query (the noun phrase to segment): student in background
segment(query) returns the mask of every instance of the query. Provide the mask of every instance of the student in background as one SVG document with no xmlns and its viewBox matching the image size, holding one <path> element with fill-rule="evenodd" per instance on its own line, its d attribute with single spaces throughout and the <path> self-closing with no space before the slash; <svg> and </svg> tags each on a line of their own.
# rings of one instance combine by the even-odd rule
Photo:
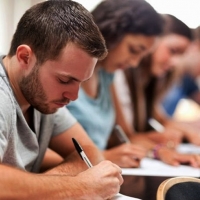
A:
<svg viewBox="0 0 200 200">
<path fill-rule="evenodd" d="M 110 160 L 122 167 L 138 167 L 140 163 L 140 159 L 148 154 L 148 156 L 152 156 L 152 151 L 158 150 L 157 141 L 153 141 L 145 136 L 146 137 L 139 137 L 135 134 L 129 134 L 132 144 L 125 143 L 106 150 L 107 143 L 116 122 L 120 124 L 126 133 L 133 133 L 131 129 L 127 125 L 121 110 L 113 89 L 112 84 L 114 73 L 117 69 L 125 69 L 131 67 L 136 67 L 139 63 L 142 57 L 148 53 L 155 43 L 156 39 L 155 35 L 161 32 L 162 27 L 160 23 L 163 23 L 160 17 L 150 5 L 144 1 L 132 0 L 118 1 L 108 0 L 98 5 L 96 9 L 92 12 L 94 19 L 103 35 L 106 41 L 109 53 L 105 59 L 97 63 L 95 71 L 91 79 L 84 83 L 83 83 L 79 92 L 79 97 L 76 101 L 72 102 L 67 106 L 71 113 L 75 116 L 98 147 L 103 150 L 105 158 Z M 198 165 L 192 156 L 176 154 L 172 149 L 166 149 L 160 159 L 170 164 L 177 165 L 181 162 L 188 162 L 194 166 Z M 166 155 L 169 155 L 170 161 L 166 160 Z M 154 27 L 152 27 L 151 21 L 157 22 L 158 24 L 153 23 Z M 150 13 L 144 16 L 143 12 Z M 111 98 L 111 92 L 113 96 Z"/>
<path fill-rule="evenodd" d="M 195 102 L 200 105 L 200 92 L 197 80 L 199 78 L 200 72 L 200 40 L 200 32 L 199 34 L 200 27 L 195 28 L 197 29 L 192 29 L 194 33 L 194 40 L 190 46 L 181 58 L 177 59 L 176 65 L 176 69 L 177 67 L 179 71 L 179 76 L 165 96 L 162 103 L 164 109 L 168 115 L 173 116 L 176 107 L 180 100 L 184 98 L 193 100 Z"/>
<path fill-rule="evenodd" d="M 70 111 L 81 124 L 95 144 L 103 151 L 105 158 L 110 160 L 122 167 L 138 167 L 141 159 L 146 155 L 145 149 L 137 145 L 129 144 L 125 143 L 113 148 L 106 150 L 107 143 L 116 122 L 116 117 L 119 117 L 120 113 L 118 113 L 112 97 L 112 85 L 114 76 L 114 72 L 118 69 L 124 69 L 138 65 L 142 57 L 147 54 L 154 44 L 157 36 L 162 32 L 162 20 L 160 16 L 146 1 L 140 0 L 108 0 L 102 2 L 93 10 L 92 14 L 96 23 L 105 39 L 108 50 L 108 56 L 103 60 L 97 63 L 93 76 L 86 82 L 82 84 L 79 93 L 79 98 L 75 101 L 70 103 L 67 107 Z"/>
<path fill-rule="evenodd" d="M 32 7 L 26 11 L 20 20 L 12 40 L 11 46 L 8 55 L 0 57 L 0 175 L 1 179 L 0 184 L 0 199 L 18 199 L 22 200 L 33 199 L 109 199 L 119 192 L 120 186 L 123 181 L 120 168 L 109 161 L 101 161 L 104 159 L 102 154 L 90 139 L 80 125 L 64 106 L 77 98 L 79 87 L 81 82 L 85 81 L 91 77 L 96 63 L 98 59 L 105 57 L 107 52 L 104 39 L 95 24 L 90 13 L 78 3 L 71 1 L 46 1 Z M 63 163 L 44 173 L 38 174 L 45 152 L 48 146 L 59 155 L 65 159 Z M 94 166 L 88 170 L 86 165 L 80 158 L 72 142 L 72 137 L 75 137 L 83 147 Z"/>
<path fill-rule="evenodd" d="M 178 165 L 182 162 L 184 162 L 188 159 L 190 160 L 192 165 L 197 167 L 200 163 L 198 157 L 191 155 L 178 154 L 175 150 L 167 146 L 168 142 L 177 144 L 184 138 L 195 144 L 200 144 L 200 138 L 197 132 L 192 132 L 191 127 L 185 126 L 187 125 L 177 123 L 167 117 L 160 107 L 160 103 L 162 96 L 167 90 L 173 82 L 176 75 L 176 71 L 173 64 L 177 58 L 183 54 L 190 44 L 192 39 L 192 35 L 190 29 L 181 21 L 171 15 L 162 15 L 164 20 L 164 29 L 163 34 L 155 47 L 155 49 L 141 61 L 138 68 L 132 68 L 126 69 L 124 73 L 121 70 L 116 77 L 116 85 L 117 95 L 125 109 L 123 111 L 126 116 L 132 116 L 131 121 L 126 119 L 133 132 L 138 133 L 138 137 L 147 137 L 158 144 L 154 149 L 156 152 L 156 157 L 169 164 Z M 147 121 L 151 118 L 154 118 L 162 124 L 164 125 L 165 129 L 162 134 L 159 134 L 152 129 Z M 128 92 L 126 94 L 122 93 L 126 91 Z"/>
</svg>

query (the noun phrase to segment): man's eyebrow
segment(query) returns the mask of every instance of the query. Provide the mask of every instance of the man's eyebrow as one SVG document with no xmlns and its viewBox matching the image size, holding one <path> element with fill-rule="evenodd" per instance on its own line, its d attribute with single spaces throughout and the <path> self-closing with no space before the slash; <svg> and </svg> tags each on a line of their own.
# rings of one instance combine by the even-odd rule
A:
<svg viewBox="0 0 200 200">
<path fill-rule="evenodd" d="M 78 79 L 78 78 L 68 75 L 60 74 L 61 77 L 66 78 L 70 80 L 73 80 L 79 82 L 83 82 L 83 81 Z M 84 82 L 89 80 L 91 78 L 87 78 L 89 79 L 84 80 Z"/>
</svg>

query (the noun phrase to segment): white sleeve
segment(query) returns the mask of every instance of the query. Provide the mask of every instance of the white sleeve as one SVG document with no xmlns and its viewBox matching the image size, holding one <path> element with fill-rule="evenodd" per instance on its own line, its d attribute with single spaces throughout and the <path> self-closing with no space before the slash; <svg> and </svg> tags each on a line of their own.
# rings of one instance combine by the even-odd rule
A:
<svg viewBox="0 0 200 200">
<path fill-rule="evenodd" d="M 130 126 L 132 126 L 133 120 L 133 113 L 131 100 L 130 95 L 130 93 L 125 76 L 122 70 L 118 70 L 115 72 L 114 83 L 116 94 L 119 100 L 119 102 L 121 105 L 123 114 L 125 118 L 125 119 Z"/>
</svg>

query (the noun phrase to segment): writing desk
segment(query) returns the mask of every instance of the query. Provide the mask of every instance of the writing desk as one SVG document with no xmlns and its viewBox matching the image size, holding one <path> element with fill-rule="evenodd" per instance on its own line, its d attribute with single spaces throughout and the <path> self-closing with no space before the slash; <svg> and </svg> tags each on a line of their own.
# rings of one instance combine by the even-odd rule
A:
<svg viewBox="0 0 200 200">
<path fill-rule="evenodd" d="M 124 178 L 124 182 L 121 188 L 121 189 L 120 193 L 137 198 L 139 198 L 143 200 L 156 200 L 156 195 L 157 189 L 160 183 L 168 178 L 178 176 L 185 176 L 200 177 L 200 169 L 195 168 L 188 166 L 183 165 L 176 167 L 171 166 L 164 163 L 160 161 L 147 158 L 144 158 L 141 162 L 141 167 L 139 168 L 124 168 L 122 169 L 122 173 Z M 177 149 L 177 151 L 184 153 L 193 153 L 200 154 L 200 147 L 189 144 L 181 144 Z"/>
</svg>

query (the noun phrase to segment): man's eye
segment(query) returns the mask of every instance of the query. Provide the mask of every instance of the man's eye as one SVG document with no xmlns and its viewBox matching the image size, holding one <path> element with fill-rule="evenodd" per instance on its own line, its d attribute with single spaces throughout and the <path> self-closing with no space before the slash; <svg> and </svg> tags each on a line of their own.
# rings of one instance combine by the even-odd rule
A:
<svg viewBox="0 0 200 200">
<path fill-rule="evenodd" d="M 58 79 L 61 84 L 68 84 L 70 80 L 65 80 L 65 81 L 61 79 Z"/>
</svg>

